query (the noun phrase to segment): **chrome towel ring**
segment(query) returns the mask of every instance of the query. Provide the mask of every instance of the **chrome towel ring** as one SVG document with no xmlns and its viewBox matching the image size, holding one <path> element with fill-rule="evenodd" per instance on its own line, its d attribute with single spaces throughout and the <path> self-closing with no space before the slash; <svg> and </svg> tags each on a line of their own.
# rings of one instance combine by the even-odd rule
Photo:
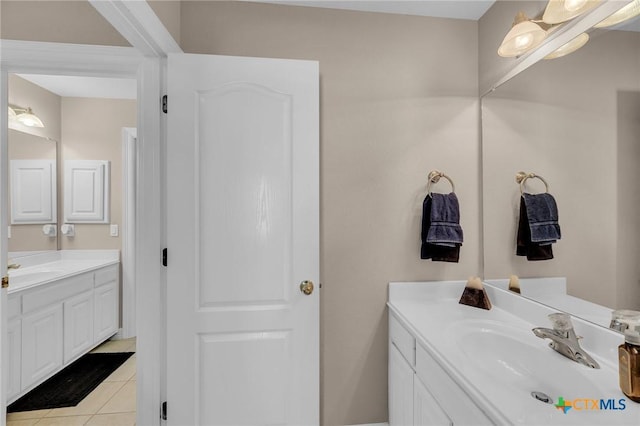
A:
<svg viewBox="0 0 640 426">
<path fill-rule="evenodd" d="M 522 195 L 524 192 L 524 184 L 526 180 L 532 178 L 536 178 L 540 180 L 544 183 L 545 187 L 545 192 L 549 193 L 549 186 L 546 180 L 541 176 L 537 175 L 534 173 L 526 173 L 522 171 L 519 171 L 516 175 L 516 182 L 520 184 L 520 191 Z"/>
<path fill-rule="evenodd" d="M 451 178 L 444 173 L 437 170 L 433 170 L 429 173 L 428 178 L 427 193 L 431 195 L 431 191 L 430 188 L 433 182 L 434 183 L 438 183 L 440 179 L 440 178 L 444 178 L 449 181 L 450 184 L 452 188 L 451 192 L 455 194 L 455 186 Z"/>
</svg>

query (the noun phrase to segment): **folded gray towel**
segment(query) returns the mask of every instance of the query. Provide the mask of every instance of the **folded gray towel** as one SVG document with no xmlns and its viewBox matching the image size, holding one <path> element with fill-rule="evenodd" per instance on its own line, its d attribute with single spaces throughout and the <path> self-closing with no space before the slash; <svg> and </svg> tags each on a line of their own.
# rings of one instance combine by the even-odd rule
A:
<svg viewBox="0 0 640 426">
<path fill-rule="evenodd" d="M 541 245 L 554 243 L 561 238 L 561 233 L 558 221 L 558 209 L 554 198 L 550 193 L 534 194 L 523 193 L 523 198 L 525 203 L 527 215 L 531 236 L 531 242 Z"/>
<path fill-rule="evenodd" d="M 431 222 L 426 238 L 426 242 L 437 245 L 452 247 L 463 242 L 463 232 L 459 222 L 460 218 L 458 198 L 454 193 L 445 194 L 435 193 L 431 193 L 432 202 L 430 218 Z"/>
</svg>

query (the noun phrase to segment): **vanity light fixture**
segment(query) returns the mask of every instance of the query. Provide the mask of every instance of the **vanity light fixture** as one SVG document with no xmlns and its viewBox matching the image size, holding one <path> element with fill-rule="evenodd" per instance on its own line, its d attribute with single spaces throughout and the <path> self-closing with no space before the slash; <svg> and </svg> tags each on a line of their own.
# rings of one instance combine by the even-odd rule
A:
<svg viewBox="0 0 640 426">
<path fill-rule="evenodd" d="M 24 108 L 16 106 L 9 106 L 9 114 L 11 118 L 11 110 L 14 113 L 16 121 L 26 126 L 30 127 L 34 127 L 43 128 L 44 125 L 40 118 L 35 115 L 30 107 Z"/>
<path fill-rule="evenodd" d="M 596 28 L 600 28 L 609 27 L 615 25 L 633 18 L 640 15 L 640 0 L 634 0 L 617 11 L 604 20 L 594 26 Z"/>
<path fill-rule="evenodd" d="M 512 27 L 503 40 L 498 50 L 498 54 L 502 57 L 514 57 L 519 56 L 528 51 L 538 46 L 547 36 L 547 32 L 535 21 L 528 19 L 524 12 L 519 12 L 516 16 Z"/>
<path fill-rule="evenodd" d="M 565 22 L 576 17 L 593 8 L 599 4 L 601 0 L 549 0 L 542 18 L 543 22 L 550 24 L 557 24 Z"/>
<path fill-rule="evenodd" d="M 582 33 L 573 39 L 557 49 L 548 55 L 543 58 L 546 59 L 552 59 L 559 58 L 574 52 L 583 46 L 587 43 L 589 39 L 589 35 L 586 33 Z"/>
</svg>

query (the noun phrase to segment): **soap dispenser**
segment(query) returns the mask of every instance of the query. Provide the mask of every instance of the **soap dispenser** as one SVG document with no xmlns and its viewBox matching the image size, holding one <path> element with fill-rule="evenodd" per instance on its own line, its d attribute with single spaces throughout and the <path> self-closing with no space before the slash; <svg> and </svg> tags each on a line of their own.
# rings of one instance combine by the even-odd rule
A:
<svg viewBox="0 0 640 426">
<path fill-rule="evenodd" d="M 628 328 L 624 331 L 625 343 L 618 347 L 619 361 L 619 377 L 620 387 L 623 393 L 630 399 L 636 402 L 640 402 L 640 322 L 630 322 Z"/>
</svg>

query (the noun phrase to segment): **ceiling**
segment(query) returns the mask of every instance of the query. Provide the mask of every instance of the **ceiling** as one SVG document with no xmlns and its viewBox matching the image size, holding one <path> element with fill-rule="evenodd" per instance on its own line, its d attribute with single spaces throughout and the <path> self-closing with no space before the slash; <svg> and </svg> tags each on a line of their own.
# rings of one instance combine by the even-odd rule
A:
<svg viewBox="0 0 640 426">
<path fill-rule="evenodd" d="M 100 78 L 96 77 L 67 76 L 49 75 L 22 74 L 17 75 L 59 96 L 64 97 L 104 98 L 109 99 L 136 99 L 137 95 L 137 85 L 135 79 Z"/>
<path fill-rule="evenodd" d="M 245 0 L 248 1 L 301 6 L 376 12 L 423 16 L 477 20 L 492 6 L 495 0 L 400 0 L 393 1 L 383 0 L 372 1 L 366 0 L 346 1 L 324 0 L 304 0 L 300 1 L 278 0 Z"/>
</svg>

